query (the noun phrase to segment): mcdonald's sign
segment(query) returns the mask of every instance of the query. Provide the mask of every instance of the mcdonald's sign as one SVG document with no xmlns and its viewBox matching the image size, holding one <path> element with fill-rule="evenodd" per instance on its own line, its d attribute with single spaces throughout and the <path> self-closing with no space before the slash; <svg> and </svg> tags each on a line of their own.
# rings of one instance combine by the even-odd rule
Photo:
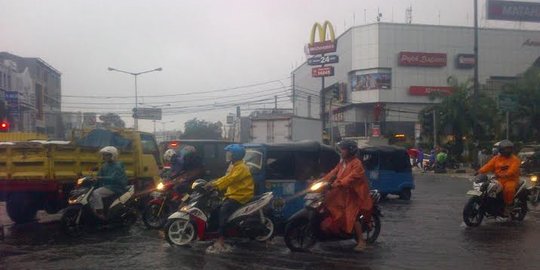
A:
<svg viewBox="0 0 540 270">
<path fill-rule="evenodd" d="M 310 55 L 315 55 L 328 53 L 335 52 L 337 48 L 335 38 L 335 34 L 333 26 L 329 21 L 325 21 L 322 26 L 320 23 L 315 23 L 311 30 L 310 42 L 308 45 L 308 50 Z M 326 40 L 327 33 L 329 34 L 331 40 Z M 318 42 L 315 41 L 317 32 L 318 34 Z"/>
</svg>

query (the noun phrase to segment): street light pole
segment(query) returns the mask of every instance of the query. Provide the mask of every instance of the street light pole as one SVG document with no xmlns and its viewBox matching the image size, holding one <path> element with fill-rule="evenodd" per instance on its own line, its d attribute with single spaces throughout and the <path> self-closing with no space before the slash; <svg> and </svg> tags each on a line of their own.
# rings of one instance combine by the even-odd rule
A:
<svg viewBox="0 0 540 270">
<path fill-rule="evenodd" d="M 135 110 L 133 115 L 134 119 L 134 129 L 138 131 L 138 119 L 137 115 L 138 105 L 138 97 L 137 78 L 138 76 L 147 73 L 158 71 L 162 71 L 161 67 L 150 70 L 139 72 L 130 72 L 110 67 L 108 67 L 109 72 L 110 71 L 114 71 L 127 74 L 134 76 L 135 94 Z"/>
</svg>

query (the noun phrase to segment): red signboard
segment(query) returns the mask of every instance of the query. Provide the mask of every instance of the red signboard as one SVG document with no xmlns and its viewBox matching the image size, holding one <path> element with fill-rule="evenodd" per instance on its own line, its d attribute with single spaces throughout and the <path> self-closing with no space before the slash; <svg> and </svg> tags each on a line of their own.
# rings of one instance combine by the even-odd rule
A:
<svg viewBox="0 0 540 270">
<path fill-rule="evenodd" d="M 332 66 L 323 66 L 325 67 L 320 67 L 312 68 L 312 77 L 324 77 L 333 76 L 334 74 L 334 67 Z"/>
<path fill-rule="evenodd" d="M 335 42 L 331 40 L 327 40 L 329 41 L 315 42 L 314 41 L 313 45 L 309 44 L 308 47 L 309 54 L 312 55 L 322 54 L 336 52 L 337 47 Z"/>
<path fill-rule="evenodd" d="M 447 95 L 451 94 L 454 90 L 452 87 L 436 86 L 410 86 L 409 90 L 409 94 L 411 95 L 422 96 L 427 96 L 432 93 L 437 92 L 441 93 L 442 94 Z"/>
<path fill-rule="evenodd" d="M 444 53 L 435 53 L 413 52 L 399 52 L 399 65 L 404 66 L 411 66 L 434 67 L 442 67 L 447 65 L 447 55 Z"/>
</svg>

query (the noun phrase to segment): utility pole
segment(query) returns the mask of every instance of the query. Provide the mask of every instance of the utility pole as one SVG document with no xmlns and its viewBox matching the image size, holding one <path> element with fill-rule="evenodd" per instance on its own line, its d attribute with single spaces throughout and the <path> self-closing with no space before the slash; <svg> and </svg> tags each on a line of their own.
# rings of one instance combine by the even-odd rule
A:
<svg viewBox="0 0 540 270">
<path fill-rule="evenodd" d="M 295 115 L 297 114 L 296 107 L 297 109 L 296 102 L 296 97 L 295 80 L 295 74 L 293 71 L 292 76 L 292 98 L 293 114 Z"/>
<path fill-rule="evenodd" d="M 279 96 L 275 95 L 275 105 L 274 108 L 276 112 L 278 108 L 278 97 Z"/>
<path fill-rule="evenodd" d="M 506 112 L 506 139 L 509 140 L 510 126 L 510 113 L 508 109 Z"/>
<path fill-rule="evenodd" d="M 436 117 L 436 110 L 433 110 L 433 137 L 434 141 L 433 144 L 433 148 L 434 150 L 437 146 L 437 134 Z"/>
<path fill-rule="evenodd" d="M 478 0 L 474 0 L 474 57 L 475 61 L 474 70 L 474 79 L 473 92 L 475 104 L 477 104 L 478 99 L 479 85 L 479 72 L 478 68 L 479 64 L 478 45 Z"/>
<path fill-rule="evenodd" d="M 330 135 L 330 146 L 333 146 L 334 144 L 334 140 L 333 123 L 333 112 L 332 108 L 333 98 L 331 98 L 329 102 L 329 117 Z"/>
</svg>

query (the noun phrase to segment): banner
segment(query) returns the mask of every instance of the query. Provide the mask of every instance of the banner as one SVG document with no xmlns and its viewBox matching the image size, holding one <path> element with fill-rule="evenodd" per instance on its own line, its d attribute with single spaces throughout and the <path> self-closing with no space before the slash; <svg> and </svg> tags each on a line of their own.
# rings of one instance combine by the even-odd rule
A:
<svg viewBox="0 0 540 270">
<path fill-rule="evenodd" d="M 392 88 L 391 81 L 392 81 L 391 70 L 389 69 L 378 69 L 380 70 L 358 71 L 351 75 L 351 86 L 353 91 L 374 90 L 378 90 L 382 89 L 384 90 Z"/>
</svg>

